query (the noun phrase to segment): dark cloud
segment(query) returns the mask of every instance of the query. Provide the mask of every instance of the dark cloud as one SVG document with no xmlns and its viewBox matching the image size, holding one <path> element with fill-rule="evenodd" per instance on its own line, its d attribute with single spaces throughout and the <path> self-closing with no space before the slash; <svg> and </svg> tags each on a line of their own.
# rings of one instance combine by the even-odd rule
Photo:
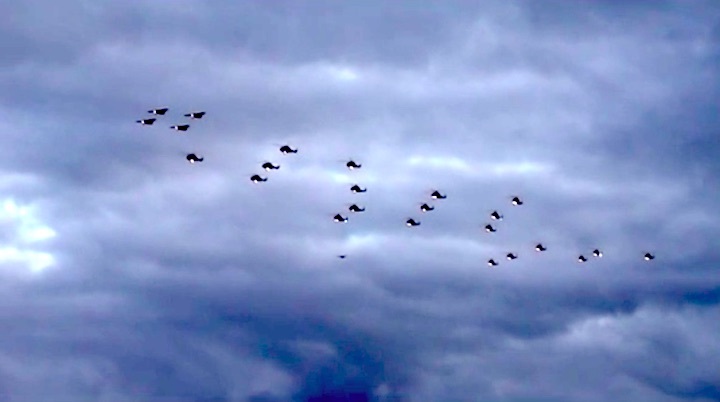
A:
<svg viewBox="0 0 720 402">
<path fill-rule="evenodd" d="M 101 6 L 82 2 L 12 2 L 0 17 L 0 127 L 6 155 L 1 162 L 0 273 L 2 277 L 0 387 L 3 400 L 200 401 L 546 401 L 720 401 L 716 363 L 720 357 L 716 237 L 718 233 L 717 55 L 720 9 L 712 2 L 596 2 L 580 6 L 562 2 L 484 2 L 482 7 L 456 2 L 337 3 L 329 1 L 249 3 L 178 1 L 171 6 L 133 1 Z M 182 135 L 168 128 L 195 109 L 209 112 Z M 153 107 L 171 108 L 151 127 L 135 124 Z M 506 216 L 493 235 L 481 230 L 495 208 Z M 278 147 L 286 142 L 301 149 L 297 155 L 280 155 Z M 277 172 L 261 172 L 258 165 L 269 160 L 282 166 Z M 192 167 L 183 158 L 191 151 L 207 158 Z M 350 157 L 364 166 L 349 173 L 342 165 Z M 344 226 L 331 221 L 338 211 L 351 216 Z M 248 180 L 256 172 L 271 177 L 257 186 Z M 449 194 L 446 200 L 429 200 L 433 188 Z M 353 201 L 368 208 L 360 215 L 346 209 Z M 402 224 L 411 216 L 423 222 L 410 230 Z M 354 182 L 369 189 L 365 194 L 350 194 Z M 428 214 L 418 210 L 424 200 L 437 207 Z M 521 195 L 526 205 L 510 206 L 511 195 Z M 549 248 L 540 255 L 532 249 L 540 241 Z M 603 259 L 589 257 L 596 246 L 604 251 Z M 648 250 L 658 257 L 650 263 L 641 258 Z M 591 258 L 585 265 L 575 262 L 580 253 Z M 514 262 L 502 258 L 508 251 L 519 254 Z M 484 263 L 492 257 L 501 263 L 493 269 Z"/>
</svg>

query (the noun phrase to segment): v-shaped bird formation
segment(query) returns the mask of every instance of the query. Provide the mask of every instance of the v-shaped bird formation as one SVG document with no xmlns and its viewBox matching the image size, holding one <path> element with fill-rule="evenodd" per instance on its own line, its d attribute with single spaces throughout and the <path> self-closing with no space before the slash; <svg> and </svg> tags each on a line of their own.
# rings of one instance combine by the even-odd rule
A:
<svg viewBox="0 0 720 402">
<path fill-rule="evenodd" d="M 164 116 L 168 113 L 169 107 L 149 109 L 147 113 L 157 117 L 140 119 L 135 122 L 144 126 L 153 126 L 160 116 Z M 491 223 L 485 223 L 484 230 L 491 234 L 498 231 L 497 225 L 504 220 L 504 215 L 497 210 L 493 210 L 489 215 L 490 220 L 494 221 L 496 226 Z M 192 121 L 201 119 L 206 115 L 206 111 L 194 111 L 182 114 L 184 118 L 188 118 Z M 266 160 L 259 166 L 267 172 L 281 169 L 280 165 Z M 443 194 L 440 190 L 435 189 L 430 191 L 429 197 L 434 201 L 447 199 L 447 194 Z M 186 160 L 191 164 L 203 162 L 205 158 L 191 152 L 186 155 Z M 298 154 L 298 148 L 293 148 L 289 145 L 282 145 L 279 150 L 282 155 Z M 421 200 L 419 209 L 421 213 L 428 213 L 435 210 L 436 206 L 428 204 L 429 203 Z M 353 202 L 347 208 L 350 213 L 357 214 L 364 212 L 366 208 Z M 172 125 L 168 127 L 178 132 L 187 132 L 192 125 L 186 123 Z M 335 223 L 344 224 L 349 223 L 349 216 L 345 216 L 341 213 L 336 213 L 332 218 Z M 364 165 L 351 159 L 344 164 L 351 171 L 361 169 Z M 422 222 L 414 217 L 409 217 L 405 222 L 406 226 L 411 228 L 420 226 Z M 263 183 L 268 181 L 268 177 L 264 177 L 259 174 L 250 175 L 250 181 L 254 183 Z M 366 193 L 367 189 L 356 183 L 349 188 L 352 194 Z M 510 199 L 510 204 L 516 207 L 523 206 L 524 202 L 519 196 L 513 195 Z M 541 253 L 549 250 L 543 243 L 539 243 L 534 246 L 535 253 Z M 520 258 L 516 252 L 512 251 L 507 253 L 505 257 L 509 262 Z M 597 248 L 590 252 L 592 258 L 599 259 L 603 257 L 603 252 Z M 500 265 L 496 258 L 491 258 L 486 262 L 491 268 Z M 643 257 L 645 261 L 655 260 L 655 255 L 647 251 Z M 577 263 L 586 263 L 590 259 L 581 253 L 577 259 Z M 346 259 L 348 254 L 339 254 L 338 259 Z"/>
</svg>

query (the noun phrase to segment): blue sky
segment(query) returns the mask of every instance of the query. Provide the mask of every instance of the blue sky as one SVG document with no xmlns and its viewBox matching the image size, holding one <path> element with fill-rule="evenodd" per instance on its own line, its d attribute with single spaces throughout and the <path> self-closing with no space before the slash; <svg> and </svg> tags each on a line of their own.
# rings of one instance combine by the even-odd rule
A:
<svg viewBox="0 0 720 402">
<path fill-rule="evenodd" d="M 0 328 L 0 394 L 4 401 L 171 401 L 222 402 L 395 401 L 409 402 L 720 401 L 720 290 L 719 255 L 720 147 L 718 140 L 720 4 L 713 1 L 614 2 L 526 1 L 192 1 L 8 1 L 0 17 L 0 140 L 6 155 L 0 162 Z M 197 109 L 208 113 L 181 135 L 169 128 Z M 156 106 L 171 109 L 151 127 L 135 124 Z M 505 215 L 493 235 L 482 231 L 494 209 Z M 604 256 L 578 265 L 576 257 L 602 248 Z M 206 157 L 201 164 L 188 165 L 184 155 L 191 152 Z M 300 150 L 296 155 L 281 155 L 277 148 L 287 143 Z M 278 171 L 261 172 L 265 160 L 282 165 Z M 343 165 L 351 157 L 364 167 L 350 172 Z M 338 212 L 351 216 L 345 225 L 331 221 Z M 430 200 L 433 188 L 448 194 L 446 200 Z M 368 209 L 359 215 L 346 211 L 355 202 Z M 248 178 L 258 172 L 270 179 L 253 185 Z M 357 182 L 369 192 L 353 195 L 348 188 Z M 437 206 L 433 212 L 420 213 L 422 201 Z M 418 228 L 404 226 L 410 216 L 423 222 Z M 517 208 L 509 203 L 515 194 L 526 202 Z M 538 241 L 548 246 L 542 254 L 532 250 Z M 641 258 L 648 250 L 658 257 L 650 263 Z"/>
</svg>

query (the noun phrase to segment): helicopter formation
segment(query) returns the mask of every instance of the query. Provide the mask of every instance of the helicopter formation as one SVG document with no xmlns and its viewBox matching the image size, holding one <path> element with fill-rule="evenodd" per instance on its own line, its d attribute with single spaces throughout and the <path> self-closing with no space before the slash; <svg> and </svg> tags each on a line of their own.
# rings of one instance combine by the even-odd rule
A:
<svg viewBox="0 0 720 402">
<path fill-rule="evenodd" d="M 206 111 L 193 111 L 182 115 L 193 120 L 201 119 L 206 115 Z M 299 150 L 288 145 L 281 145 L 278 150 L 284 155 L 297 154 Z M 504 220 L 504 216 L 497 209 L 489 213 L 489 218 L 497 224 Z M 191 164 L 203 162 L 205 158 L 189 152 L 185 159 Z M 267 161 L 259 166 L 267 172 L 280 169 L 281 166 Z M 148 110 L 147 113 L 157 116 L 164 116 L 170 109 L 165 107 Z M 151 126 L 157 121 L 158 117 L 139 119 L 135 122 L 144 126 Z M 351 159 L 345 163 L 346 169 L 353 170 L 361 169 L 363 165 Z M 429 195 L 432 200 L 445 200 L 448 196 L 435 189 Z M 423 201 L 419 208 L 422 214 L 434 211 L 436 207 Z M 353 203 L 348 206 L 348 211 L 352 213 L 363 213 L 366 208 Z M 252 174 L 249 179 L 254 183 L 268 182 L 268 177 L 263 177 L 259 174 Z M 189 130 L 191 124 L 177 124 L 169 127 L 179 132 L 185 132 Z M 348 223 L 349 217 L 338 213 L 333 216 L 333 221 L 337 223 Z M 406 227 L 416 227 L 421 225 L 421 221 L 411 217 L 405 221 Z M 363 188 L 358 184 L 353 184 L 349 190 L 354 194 L 367 192 L 367 188 Z M 517 195 L 510 198 L 510 203 L 514 206 L 522 206 L 525 202 Z M 485 223 L 484 230 L 488 233 L 495 233 L 498 229 L 491 223 Z M 598 259 L 603 257 L 603 252 L 597 248 L 591 251 L 592 257 Z M 533 249 L 538 253 L 547 251 L 547 247 L 539 242 Z M 509 262 L 518 258 L 518 253 L 510 252 L 504 256 Z M 580 254 L 577 259 L 577 263 L 585 263 L 590 260 L 584 254 Z M 643 257 L 645 261 L 655 260 L 655 255 L 647 251 Z M 499 266 L 499 262 L 495 258 L 491 258 L 486 263 L 491 267 Z M 340 259 L 347 259 L 346 253 L 336 256 Z"/>
</svg>

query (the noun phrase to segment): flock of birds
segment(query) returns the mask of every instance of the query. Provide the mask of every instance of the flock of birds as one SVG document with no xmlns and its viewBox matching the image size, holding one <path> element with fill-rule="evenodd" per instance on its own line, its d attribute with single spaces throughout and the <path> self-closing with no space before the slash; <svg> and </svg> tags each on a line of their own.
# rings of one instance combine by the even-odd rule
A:
<svg viewBox="0 0 720 402">
<path fill-rule="evenodd" d="M 184 116 L 192 120 L 202 119 L 206 112 L 202 111 L 185 113 Z M 190 153 L 185 156 L 187 161 L 192 164 L 202 162 L 205 157 L 199 157 L 194 153 Z M 298 153 L 298 149 L 294 149 L 288 145 L 282 145 L 278 150 L 285 155 Z M 432 190 L 430 198 L 434 200 L 442 200 L 447 198 L 447 194 L 443 194 L 438 190 Z M 162 116 L 169 112 L 167 107 L 148 110 L 151 115 Z M 277 170 L 281 167 L 270 162 L 264 162 L 260 167 L 266 171 Z M 268 178 L 254 173 L 249 179 L 254 183 L 267 182 Z M 361 169 L 363 165 L 357 163 L 353 160 L 349 160 L 345 165 L 349 170 Z M 338 212 L 332 219 L 337 223 L 347 223 L 349 218 Z M 424 201 L 420 206 L 421 213 L 431 212 L 436 208 Z M 349 212 L 354 213 L 364 212 L 365 208 L 353 203 L 348 208 Z M 190 124 L 170 125 L 171 129 L 184 132 L 190 128 Z M 142 125 L 153 125 L 158 118 L 146 118 L 135 121 Z M 353 194 L 366 192 L 368 188 L 362 188 L 357 184 L 350 186 L 350 190 Z M 498 222 L 503 220 L 503 216 L 496 210 L 489 214 L 491 220 Z M 405 223 L 409 227 L 421 226 L 421 222 L 413 218 L 408 218 Z M 513 206 L 521 206 L 525 203 L 517 196 L 513 196 L 510 201 Z M 498 230 L 489 222 L 484 228 L 487 233 L 494 233 Z M 600 249 L 594 249 L 591 254 L 593 258 L 602 258 L 603 254 Z M 543 252 L 548 249 L 540 242 L 535 247 L 535 252 Z M 511 252 L 506 254 L 506 259 L 510 261 L 517 259 L 519 255 Z M 648 252 L 643 255 L 645 261 L 652 261 L 655 257 L 652 253 Z M 582 254 L 576 259 L 580 263 L 586 263 L 589 259 Z M 487 261 L 488 266 L 494 267 L 500 264 L 492 258 Z M 337 257 L 344 260 L 347 255 L 342 254 Z"/>
</svg>

